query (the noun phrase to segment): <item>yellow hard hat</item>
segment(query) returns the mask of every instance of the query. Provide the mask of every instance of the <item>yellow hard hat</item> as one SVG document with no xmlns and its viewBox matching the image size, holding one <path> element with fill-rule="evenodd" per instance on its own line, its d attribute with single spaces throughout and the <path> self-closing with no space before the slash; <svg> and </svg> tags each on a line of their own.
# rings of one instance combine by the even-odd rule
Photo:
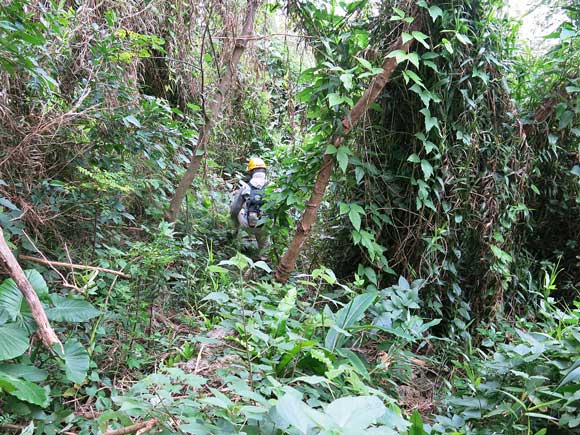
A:
<svg viewBox="0 0 580 435">
<path fill-rule="evenodd" d="M 266 169 L 267 169 L 267 167 L 265 163 L 262 159 L 258 157 L 255 157 L 250 159 L 248 163 L 247 170 L 249 172 L 255 169 L 261 168 Z"/>
</svg>

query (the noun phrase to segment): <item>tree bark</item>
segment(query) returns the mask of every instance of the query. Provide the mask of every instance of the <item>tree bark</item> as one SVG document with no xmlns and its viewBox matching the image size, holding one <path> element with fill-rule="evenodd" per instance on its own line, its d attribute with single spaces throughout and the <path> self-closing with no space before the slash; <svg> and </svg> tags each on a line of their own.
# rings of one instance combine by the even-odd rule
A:
<svg viewBox="0 0 580 435">
<path fill-rule="evenodd" d="M 311 196 L 306 205 L 305 211 L 297 226 L 295 235 L 290 245 L 280 261 L 274 275 L 277 281 L 283 283 L 287 281 L 296 264 L 297 259 L 316 219 L 318 210 L 331 176 L 334 165 L 334 156 L 325 154 L 313 188 Z M 382 66 L 383 71 L 374 77 L 369 87 L 342 121 L 343 129 L 341 136 L 334 136 L 331 142 L 337 149 L 344 141 L 345 137 L 368 109 L 371 104 L 375 101 L 397 67 L 396 58 L 385 58 Z M 401 39 L 390 51 L 399 49 L 408 52 L 413 40 L 403 43 Z"/>
<path fill-rule="evenodd" d="M 8 273 L 14 280 L 30 306 L 32 315 L 39 328 L 39 334 L 44 345 L 51 351 L 53 351 L 53 345 L 57 343 L 64 352 L 61 342 L 51 326 L 37 294 L 26 277 L 21 267 L 4 239 L 2 228 L 0 226 L 0 259 L 4 265 Z"/>
<path fill-rule="evenodd" d="M 198 155 L 197 150 L 205 150 L 208 140 L 216 121 L 220 114 L 222 105 L 226 95 L 229 91 L 237 70 L 238 63 L 247 45 L 248 39 L 252 37 L 254 20 L 259 3 L 259 0 L 248 0 L 245 19 L 241 37 L 237 39 L 226 71 L 219 82 L 216 94 L 210 104 L 206 118 L 206 122 L 200 132 L 199 138 L 197 143 L 193 150 L 193 155 L 191 160 L 184 175 L 180 181 L 171 200 L 168 212 L 166 214 L 166 220 L 173 223 L 176 220 L 184 198 L 198 170 L 205 153 Z"/>
</svg>

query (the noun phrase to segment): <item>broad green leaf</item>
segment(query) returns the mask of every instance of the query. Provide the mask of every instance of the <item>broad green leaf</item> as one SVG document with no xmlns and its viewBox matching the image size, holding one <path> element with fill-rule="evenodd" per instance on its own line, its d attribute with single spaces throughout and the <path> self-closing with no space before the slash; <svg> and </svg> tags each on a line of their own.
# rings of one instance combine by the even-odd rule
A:
<svg viewBox="0 0 580 435">
<path fill-rule="evenodd" d="M 429 141 L 425 141 L 423 144 L 427 153 L 432 153 L 435 149 L 436 151 L 437 147 L 433 142 Z"/>
<path fill-rule="evenodd" d="M 365 379 L 370 381 L 370 376 L 366 367 L 364 363 L 360 357 L 356 353 L 349 349 L 341 349 L 340 352 L 341 355 L 345 356 L 358 373 L 364 377 Z M 374 272 L 371 268 L 366 268 L 368 269 Z M 373 282 L 376 283 L 376 278 Z"/>
<path fill-rule="evenodd" d="M 9 315 L 11 320 L 15 322 L 23 313 L 27 314 L 30 310 L 28 304 L 25 300 L 23 295 L 13 279 L 11 278 L 5 280 L 0 286 L 0 310 L 4 310 Z M 38 271 L 33 269 L 25 271 L 25 274 L 36 293 L 41 297 L 48 293 L 48 288 L 42 276 Z"/>
<path fill-rule="evenodd" d="M 269 273 L 273 271 L 265 261 L 256 261 L 254 264 L 254 268 L 258 268 L 265 271 L 267 273 Z"/>
<path fill-rule="evenodd" d="M 410 70 L 403 71 L 403 73 L 406 77 L 407 77 L 411 79 L 415 84 L 419 86 L 424 87 L 424 85 L 421 79 L 414 71 Z M 430 94 L 428 91 L 426 92 Z M 425 104 L 426 106 L 429 104 Z"/>
<path fill-rule="evenodd" d="M 42 276 L 37 270 L 33 269 L 25 270 L 25 274 L 29 281 L 31 285 L 39 297 L 41 297 L 46 294 L 48 294 L 48 287 L 45 280 Z"/>
<path fill-rule="evenodd" d="M 429 36 L 419 31 L 413 31 L 412 34 L 413 38 L 414 38 L 424 46 L 428 49 L 430 48 L 429 44 L 425 41 L 429 38 Z"/>
<path fill-rule="evenodd" d="M 412 155 L 408 157 L 407 161 L 410 162 L 415 163 L 419 163 L 421 160 L 417 154 L 413 153 Z"/>
<path fill-rule="evenodd" d="M 574 117 L 574 113 L 572 111 L 566 110 L 560 115 L 559 122 L 559 127 L 560 129 L 564 129 L 570 126 L 572 122 Z"/>
<path fill-rule="evenodd" d="M 559 388 L 572 382 L 576 380 L 580 379 L 580 359 L 578 359 L 570 368 L 567 373 L 558 386 L 558 388 Z"/>
<path fill-rule="evenodd" d="M 299 102 L 303 103 L 307 103 L 310 99 L 313 93 L 313 88 L 311 87 L 307 87 L 301 91 L 296 94 L 296 97 Z"/>
<path fill-rule="evenodd" d="M 325 154 L 336 154 L 338 150 L 337 149 L 334 145 L 328 145 L 326 149 Z"/>
<path fill-rule="evenodd" d="M 348 165 L 350 150 L 346 147 L 342 146 L 338 148 L 336 156 L 337 162 L 338 160 L 339 168 L 345 173 Z"/>
<path fill-rule="evenodd" d="M 413 35 L 403 31 L 401 35 L 403 44 L 404 44 L 409 41 L 413 39 Z"/>
<path fill-rule="evenodd" d="M 32 365 L 12 363 L 2 363 L 0 366 L 0 373 L 2 372 L 11 376 L 21 378 L 28 381 L 33 382 L 41 382 L 45 380 L 48 376 L 48 372 L 45 370 L 36 367 Z"/>
<path fill-rule="evenodd" d="M 428 108 L 424 108 L 419 111 L 425 116 L 425 128 L 428 133 L 435 126 L 438 130 L 439 128 L 438 118 L 431 116 L 430 110 Z"/>
<path fill-rule="evenodd" d="M 345 433 L 349 431 L 357 432 L 362 431 L 372 424 L 376 423 L 386 412 L 386 408 L 382 401 L 378 398 L 373 396 L 361 396 L 357 397 L 346 397 L 340 398 L 330 403 L 326 410 L 326 414 L 330 417 L 335 424 L 342 428 Z"/>
<path fill-rule="evenodd" d="M 407 58 L 410 62 L 418 68 L 419 68 L 420 60 L 420 58 L 418 54 L 414 52 L 410 52 L 412 53 L 408 53 Z"/>
<path fill-rule="evenodd" d="M 329 106 L 332 107 L 338 105 L 339 105 L 344 101 L 342 96 L 341 96 L 338 94 L 334 93 L 330 93 L 329 95 L 328 93 Z"/>
<path fill-rule="evenodd" d="M 346 330 L 352 326 L 362 318 L 367 310 L 376 298 L 376 292 L 369 292 L 355 297 L 345 306 L 337 312 L 335 324 L 339 329 Z M 344 335 L 338 333 L 336 329 L 331 328 L 328 332 L 325 341 L 325 346 L 329 351 L 333 352 L 340 343 L 344 337 Z"/>
<path fill-rule="evenodd" d="M 559 37 L 562 41 L 563 40 L 575 37 L 579 34 L 575 31 L 567 27 L 562 27 Z"/>
<path fill-rule="evenodd" d="M 424 62 L 423 60 L 423 64 L 428 67 L 432 69 L 433 71 L 437 72 L 439 71 L 437 66 L 434 62 L 429 60 L 425 60 Z"/>
<path fill-rule="evenodd" d="M 3 197 L 0 197 L 0 205 L 14 211 L 20 211 L 18 210 L 20 209 L 7 199 Z"/>
<path fill-rule="evenodd" d="M 223 304 L 224 303 L 229 301 L 230 300 L 229 296 L 225 293 L 224 292 L 214 291 L 215 292 L 211 292 L 201 299 L 201 301 L 215 301 Z"/>
<path fill-rule="evenodd" d="M 343 73 L 345 74 L 341 74 L 340 77 L 339 77 L 345 88 L 345 89 L 350 90 L 353 88 L 353 84 L 352 81 L 354 76 L 350 73 Z"/>
<path fill-rule="evenodd" d="M 10 320 L 15 321 L 19 315 L 24 302 L 24 298 L 22 293 L 17 286 L 14 280 L 10 278 L 5 280 L 0 286 L 0 307 L 4 312 L 8 314 Z"/>
<path fill-rule="evenodd" d="M 24 328 L 13 323 L 0 326 L 0 360 L 7 360 L 15 358 L 23 354 L 27 349 L 29 345 L 29 341 L 28 332 Z"/>
<path fill-rule="evenodd" d="M 23 40 L 33 45 L 41 45 L 45 43 L 45 38 L 40 34 L 32 34 L 24 32 L 18 32 L 19 37 Z"/>
<path fill-rule="evenodd" d="M 66 342 L 64 346 L 64 351 L 65 371 L 67 379 L 77 384 L 81 384 L 86 377 L 86 374 L 89 368 L 89 356 L 85 348 L 77 341 L 73 339 Z"/>
<path fill-rule="evenodd" d="M 354 58 L 367 70 L 372 70 L 373 68 L 372 64 L 367 60 L 363 58 L 357 57 Z"/>
<path fill-rule="evenodd" d="M 498 247 L 493 245 L 490 246 L 490 247 L 495 257 L 506 263 L 511 263 L 513 260 L 512 256 Z"/>
<path fill-rule="evenodd" d="M 349 219 L 353 226 L 356 231 L 360 231 L 361 223 L 361 216 L 359 212 L 355 209 L 351 208 L 348 215 Z"/>
<path fill-rule="evenodd" d="M 286 424 L 291 426 L 298 430 L 300 434 L 307 435 L 312 434 L 311 430 L 315 427 L 332 427 L 332 423 L 328 417 L 319 411 L 313 409 L 300 400 L 299 393 L 291 390 L 278 400 L 276 407 L 276 412 Z"/>
<path fill-rule="evenodd" d="M 450 41 L 443 37 L 442 42 L 446 50 L 451 54 L 453 54 L 454 51 L 452 46 L 450 42 Z"/>
<path fill-rule="evenodd" d="M 430 162 L 426 160 L 421 160 L 421 168 L 424 174 L 425 178 L 425 179 L 429 179 L 433 174 L 434 173 L 433 168 Z"/>
<path fill-rule="evenodd" d="M 387 58 L 395 58 L 397 63 L 398 64 L 408 59 L 408 55 L 405 51 L 398 49 L 400 50 L 395 50 L 391 52 L 387 55 Z"/>
<path fill-rule="evenodd" d="M 207 271 L 211 273 L 229 274 L 229 270 L 220 266 L 216 265 L 211 265 L 207 267 Z"/>
<path fill-rule="evenodd" d="M 51 300 L 55 306 L 46 310 L 46 313 L 49 320 L 61 322 L 84 322 L 100 315 L 100 311 L 96 309 L 93 305 L 86 301 L 77 299 L 65 298 L 55 294 L 51 294 Z"/>
<path fill-rule="evenodd" d="M 363 168 L 364 167 L 358 166 L 355 169 L 355 177 L 357 184 L 360 184 L 363 178 L 364 178 L 365 172 Z"/>
<path fill-rule="evenodd" d="M 0 372 L 0 389 L 1 389 L 23 401 L 42 407 L 48 406 L 49 402 L 49 398 L 45 389 L 33 383 L 10 375 L 6 373 Z"/>
<path fill-rule="evenodd" d="M 434 23 L 438 17 L 442 17 L 443 16 L 443 12 L 441 8 L 438 6 L 434 5 L 430 7 L 429 7 L 428 11 Z"/>
<path fill-rule="evenodd" d="M 398 280 L 398 287 L 399 287 L 404 290 L 408 290 L 410 289 L 410 285 L 408 281 L 404 276 L 400 276 Z"/>
<path fill-rule="evenodd" d="M 462 44 L 467 45 L 471 45 L 472 43 L 470 39 L 467 36 L 460 33 L 456 33 L 456 36 L 457 38 Z"/>
</svg>

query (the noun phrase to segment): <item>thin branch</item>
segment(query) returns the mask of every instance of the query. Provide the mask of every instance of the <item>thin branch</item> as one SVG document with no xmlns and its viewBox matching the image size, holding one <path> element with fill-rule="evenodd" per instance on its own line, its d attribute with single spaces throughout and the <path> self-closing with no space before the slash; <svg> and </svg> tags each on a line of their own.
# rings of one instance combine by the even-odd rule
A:
<svg viewBox="0 0 580 435">
<path fill-rule="evenodd" d="M 212 36 L 212 39 L 220 39 L 227 40 L 231 39 L 240 40 L 251 41 L 258 40 L 262 40 L 280 36 L 283 37 L 291 37 L 309 39 L 315 39 L 315 36 L 307 35 L 301 35 L 290 33 L 272 33 L 274 34 L 263 35 L 241 36 L 237 37 L 231 36 Z"/>
<path fill-rule="evenodd" d="M 157 419 L 153 418 L 144 422 L 139 423 L 122 428 L 113 430 L 108 430 L 102 434 L 105 435 L 124 435 L 136 432 L 138 435 L 145 433 L 154 428 L 158 423 Z"/>
<path fill-rule="evenodd" d="M 51 266 L 58 266 L 77 269 L 92 270 L 108 273 L 119 276 L 126 279 L 130 279 L 131 276 L 122 272 L 110 269 L 93 266 L 77 264 L 64 262 L 45 260 L 45 259 L 28 256 L 24 255 L 19 255 L 20 259 L 25 260 L 31 261 Z"/>
</svg>

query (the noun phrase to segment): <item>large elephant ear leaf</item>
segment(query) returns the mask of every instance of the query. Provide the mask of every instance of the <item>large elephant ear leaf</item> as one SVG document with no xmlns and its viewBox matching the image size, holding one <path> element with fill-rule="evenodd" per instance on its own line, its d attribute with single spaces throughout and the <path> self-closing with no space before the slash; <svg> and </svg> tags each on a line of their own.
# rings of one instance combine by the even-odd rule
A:
<svg viewBox="0 0 580 435">
<path fill-rule="evenodd" d="M 54 305 L 55 306 L 46 310 L 47 317 L 51 320 L 55 321 L 76 322 L 84 322 L 100 315 L 100 312 L 93 305 L 86 301 L 77 299 L 65 298 L 53 293 L 50 297 Z"/>
<path fill-rule="evenodd" d="M 49 398 L 46 390 L 38 385 L 34 383 L 9 375 L 3 372 L 0 372 L 0 388 L 9 394 L 10 394 L 23 401 L 42 407 L 48 406 L 49 402 Z"/>
<path fill-rule="evenodd" d="M 10 278 L 5 280 L 0 286 L 0 309 L 3 313 L 3 317 L 6 316 L 10 321 L 15 321 L 20 314 L 24 300 L 22 293 L 17 286 L 14 280 Z"/>
<path fill-rule="evenodd" d="M 23 354 L 27 349 L 29 345 L 29 339 L 27 330 L 13 323 L 1 325 L 0 328 L 0 360 L 7 360 L 15 358 Z"/>
<path fill-rule="evenodd" d="M 81 384 L 86 377 L 87 372 L 89 368 L 89 361 L 90 361 L 88 353 L 84 347 L 76 340 L 68 340 L 64 346 L 64 350 L 65 372 L 67 379 L 77 384 Z"/>
<path fill-rule="evenodd" d="M 23 321 L 25 317 L 29 317 L 30 309 L 15 281 L 11 278 L 4 280 L 0 286 L 0 318 L 6 319 Z M 48 294 L 48 287 L 43 277 L 38 271 L 31 269 L 24 272 L 31 285 L 41 299 Z"/>
<path fill-rule="evenodd" d="M 49 290 L 46 282 L 42 276 L 36 269 L 31 269 L 24 272 L 30 283 L 32 287 L 35 291 L 39 297 L 43 298 L 42 297 L 48 294 Z"/>
</svg>

